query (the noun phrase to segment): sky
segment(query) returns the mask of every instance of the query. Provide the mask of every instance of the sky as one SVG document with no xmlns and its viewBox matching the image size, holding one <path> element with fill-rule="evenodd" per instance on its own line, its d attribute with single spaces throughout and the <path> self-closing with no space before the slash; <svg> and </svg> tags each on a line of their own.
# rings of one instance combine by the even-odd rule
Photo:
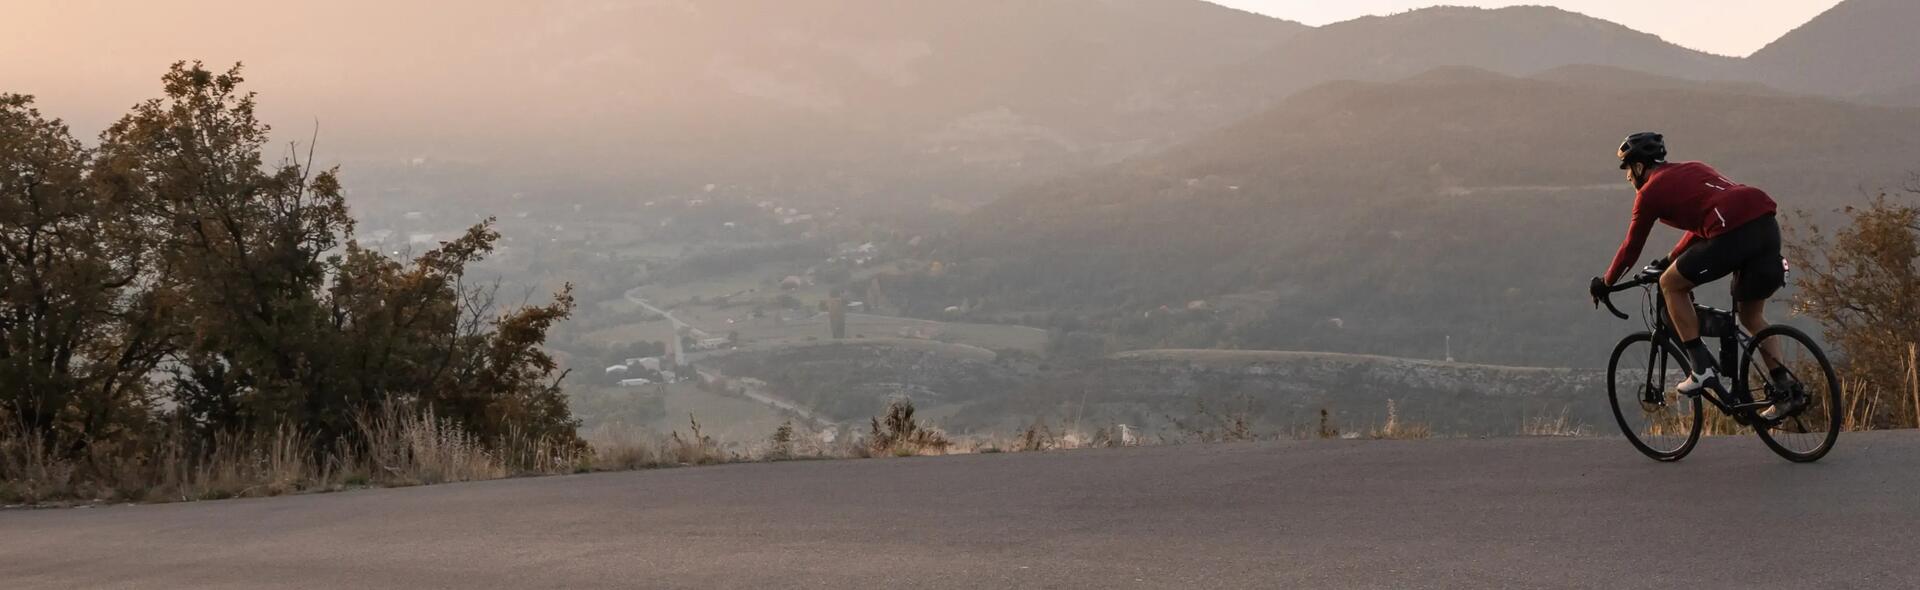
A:
<svg viewBox="0 0 1920 590">
<path fill-rule="evenodd" d="M 1212 0 L 1216 3 L 1316 26 L 1371 15 L 1383 15 L 1440 4 L 1497 7 L 1517 5 L 1550 5 L 1619 23 L 1687 47 L 1716 54 L 1745 57 L 1837 4 L 1841 0 L 1449 0 L 1445 2 L 1413 0 Z"/>
</svg>

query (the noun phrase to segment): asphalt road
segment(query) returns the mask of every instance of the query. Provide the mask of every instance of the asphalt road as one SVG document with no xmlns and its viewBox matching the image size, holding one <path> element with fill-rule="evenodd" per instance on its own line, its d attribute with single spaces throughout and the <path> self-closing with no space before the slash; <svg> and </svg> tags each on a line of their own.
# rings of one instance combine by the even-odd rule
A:
<svg viewBox="0 0 1920 590">
<path fill-rule="evenodd" d="M 1204 588 L 1223 587 L 1684 587 L 1920 587 L 1920 433 L 1844 435 L 1836 452 L 1818 465 L 1793 465 L 1773 457 L 1753 438 L 1710 439 L 1682 464 L 1655 464 L 1616 439 L 1554 439 L 1302 442 L 719 466 L 185 504 L 0 511 L 0 588 L 81 587 L 195 588 L 922 587 Z"/>
</svg>

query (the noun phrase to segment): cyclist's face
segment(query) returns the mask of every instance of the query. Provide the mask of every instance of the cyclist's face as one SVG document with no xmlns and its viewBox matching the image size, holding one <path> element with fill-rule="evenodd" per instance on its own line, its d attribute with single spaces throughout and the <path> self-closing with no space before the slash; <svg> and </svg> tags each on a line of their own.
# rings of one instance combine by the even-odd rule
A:
<svg viewBox="0 0 1920 590">
<path fill-rule="evenodd" d="M 1641 188 L 1644 183 L 1646 165 L 1642 163 L 1634 163 L 1629 165 L 1625 171 L 1626 180 L 1637 189 Z"/>
</svg>

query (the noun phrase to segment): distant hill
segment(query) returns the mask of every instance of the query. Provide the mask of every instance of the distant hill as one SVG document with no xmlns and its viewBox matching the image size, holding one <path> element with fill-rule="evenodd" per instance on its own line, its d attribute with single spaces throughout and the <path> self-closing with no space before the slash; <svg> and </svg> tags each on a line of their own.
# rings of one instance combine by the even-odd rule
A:
<svg viewBox="0 0 1920 590">
<path fill-rule="evenodd" d="M 454 11 L 424 0 L 355 0 L 287 7 L 284 22 L 260 22 L 250 5 L 233 0 L 184 0 L 164 5 L 70 5 L 56 15 L 88 25 L 63 37 L 29 26 L 1 41 L 0 90 L 42 95 L 42 109 L 95 127 L 160 90 L 153 82 L 175 59 L 205 59 L 217 67 L 243 60 L 267 110 L 303 141 L 314 117 L 320 118 L 323 156 L 380 162 L 477 163 L 488 173 L 513 169 L 566 183 L 593 177 L 621 190 L 685 189 L 715 182 L 758 194 L 879 195 L 937 192 L 965 200 L 1084 162 L 1106 162 L 1142 152 L 1222 122 L 1205 104 L 1162 100 L 1187 73 L 1241 62 L 1306 27 L 1197 0 L 966 0 L 646 0 L 626 2 L 473 1 Z"/>
<path fill-rule="evenodd" d="M 1459 358 L 1478 362 L 1588 366 L 1605 361 L 1601 343 L 1627 327 L 1594 314 L 1583 302 L 1583 282 L 1602 270 L 1624 230 L 1633 193 L 1613 165 L 1612 141 L 1634 130 L 1667 131 L 1677 160 L 1707 160 L 1738 180 L 1769 189 L 1787 208 L 1823 211 L 1868 189 L 1904 181 L 1920 148 L 1920 110 L 1881 108 L 1760 91 L 1738 84 L 1702 84 L 1600 68 L 1561 69 L 1531 80 L 1456 67 L 1393 83 L 1336 82 L 1299 93 L 1259 116 L 1172 150 L 1034 188 L 981 209 L 957 235 L 946 277 L 923 292 L 971 297 L 982 310 L 1074 309 L 1115 333 L 1147 339 L 1134 345 L 1211 346 L 1348 351 L 1435 358 L 1450 335 Z M 1185 310 L 1189 302 L 1248 292 L 1271 293 L 1262 318 Z M 1648 247 L 1647 260 L 1664 252 L 1676 235 L 1662 228 Z M 1664 87 L 1654 99 L 1640 88 Z"/>
<path fill-rule="evenodd" d="M 1219 85 L 1230 95 L 1275 102 L 1295 91 L 1335 80 L 1396 81 L 1442 66 L 1469 66 L 1509 75 L 1529 75 L 1565 65 L 1586 64 L 1613 66 L 1684 78 L 1715 79 L 1735 76 L 1738 60 L 1690 50 L 1618 24 L 1551 7 L 1525 6 L 1504 8 L 1436 7 L 1386 16 L 1365 17 L 1305 31 L 1228 71 Z"/>
<path fill-rule="evenodd" d="M 181 0 L 167 3 L 28 5 L 24 17 L 0 25 L 0 90 L 40 94 L 43 109 L 93 130 L 155 91 L 153 80 L 171 60 L 245 61 L 267 118 L 303 141 L 314 118 L 320 120 L 321 155 L 351 162 L 349 181 L 367 183 L 365 195 L 432 194 L 469 199 L 525 193 L 617 196 L 685 191 L 714 184 L 742 194 L 822 197 L 839 203 L 982 202 L 1023 184 L 1152 152 L 1259 112 L 1299 91 L 1337 80 L 1398 81 L 1441 67 L 1461 66 L 1524 77 L 1570 66 L 1618 67 L 1675 79 L 1758 81 L 1790 90 L 1893 104 L 1920 104 L 1914 3 L 1897 0 L 1849 0 L 1747 60 L 1705 55 L 1607 21 L 1548 7 L 1432 8 L 1311 28 L 1197 0 L 900 0 L 654 0 L 538 3 L 474 0 L 455 13 L 427 0 L 353 0 L 285 7 L 283 28 L 236 0 Z M 13 25 L 55 18 L 88 24 L 72 30 Z M 222 34 L 178 35 L 205 28 Z"/>
<path fill-rule="evenodd" d="M 1794 91 L 1862 99 L 1890 104 L 1920 106 L 1920 67 L 1914 67 L 1920 57 L 1920 4 L 1909 0 L 1847 0 L 1750 56 L 1750 74 L 1760 81 Z"/>
</svg>

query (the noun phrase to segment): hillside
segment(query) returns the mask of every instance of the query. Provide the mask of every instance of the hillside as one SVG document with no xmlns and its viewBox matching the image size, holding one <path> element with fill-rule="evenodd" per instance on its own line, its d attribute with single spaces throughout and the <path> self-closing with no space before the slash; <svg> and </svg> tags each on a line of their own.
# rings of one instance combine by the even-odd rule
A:
<svg viewBox="0 0 1920 590">
<path fill-rule="evenodd" d="M 922 297 L 972 296 L 981 311 L 1072 310 L 1088 328 L 1120 335 L 1128 345 L 1332 350 L 1436 358 L 1449 335 L 1459 357 L 1481 362 L 1583 366 L 1604 363 L 1605 345 L 1627 326 L 1600 318 L 1583 304 L 1583 284 L 1601 271 L 1625 227 L 1632 193 L 1613 165 L 1612 142 L 1632 130 L 1666 130 L 1677 160 L 1708 160 L 1735 178 L 1770 190 L 1787 208 L 1820 211 L 1858 197 L 1864 188 L 1903 182 L 1920 142 L 1920 111 L 1869 107 L 1827 100 L 1740 91 L 1745 86 L 1683 83 L 1615 70 L 1554 71 L 1547 81 L 1450 68 L 1395 83 L 1340 82 L 1305 91 L 1249 121 L 1155 156 L 1034 188 L 980 210 L 955 237 L 946 278 L 922 285 Z M 1253 309 L 1186 309 L 1190 302 L 1257 291 L 1266 302 Z M 1661 254 L 1675 234 L 1658 229 L 1645 258 Z M 1635 86 L 1668 85 L 1652 102 Z"/>
<path fill-rule="evenodd" d="M 1551 7 L 1524 6 L 1504 8 L 1435 7 L 1386 16 L 1366 17 L 1308 30 L 1227 72 L 1216 88 L 1230 96 L 1273 102 L 1297 91 L 1335 80 L 1392 81 L 1444 66 L 1469 66 L 1510 75 L 1529 75 L 1560 66 L 1579 64 L 1612 66 L 1693 79 L 1718 79 L 1733 76 L 1738 60 L 1696 52 L 1614 23 Z"/>
<path fill-rule="evenodd" d="M 1920 3 L 1903 0 L 1847 0 L 1750 56 L 1749 70 L 1755 79 L 1794 91 L 1854 98 L 1887 104 L 1920 106 L 1920 68 L 1914 68 L 1915 59 L 1920 56 L 1920 37 L 1913 33 L 1920 28 Z"/>
<path fill-rule="evenodd" d="M 509 193 L 518 189 L 478 175 L 508 176 L 547 190 L 594 182 L 607 191 L 686 190 L 714 182 L 744 192 L 898 197 L 898 191 L 963 199 L 1085 162 L 1112 161 L 1219 122 L 1207 104 L 1163 99 L 1185 73 L 1238 63 L 1305 27 L 1196 0 L 1117 2 L 1103 0 L 1013 1 L 735 0 L 529 3 L 492 0 L 465 3 L 453 14 L 433 2 L 359 0 L 287 7 L 292 29 L 259 20 L 248 5 L 230 0 L 191 0 L 162 5 L 72 4 L 42 16 L 92 23 L 69 37 L 30 27 L 0 26 L 0 75 L 6 91 L 39 94 L 44 107 L 67 115 L 84 129 L 97 128 L 150 91 L 152 78 L 175 59 L 203 59 L 218 66 L 244 60 L 257 87 L 275 106 L 267 115 L 302 139 L 318 117 L 325 155 L 355 161 L 412 162 L 402 178 L 446 192 Z M 178 35 L 178 27 L 224 26 L 234 35 Z M 81 61 L 82 47 L 129 57 L 108 61 Z M 360 166 L 358 179 L 383 172 Z"/>
</svg>

